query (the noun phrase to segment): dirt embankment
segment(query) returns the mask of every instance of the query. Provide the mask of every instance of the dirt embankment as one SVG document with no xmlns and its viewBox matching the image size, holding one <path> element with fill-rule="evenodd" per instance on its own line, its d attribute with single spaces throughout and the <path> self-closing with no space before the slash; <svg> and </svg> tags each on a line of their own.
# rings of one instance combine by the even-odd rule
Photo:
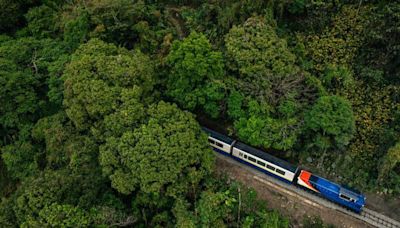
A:
<svg viewBox="0 0 400 228">
<path fill-rule="evenodd" d="M 269 182 L 264 179 L 254 175 L 254 173 L 235 164 L 219 157 L 217 157 L 216 165 L 218 173 L 226 173 L 231 178 L 237 180 L 250 187 L 254 188 L 257 192 L 259 198 L 267 201 L 268 207 L 278 210 L 282 214 L 289 217 L 293 227 L 303 227 L 302 222 L 305 216 L 319 216 L 325 223 L 332 224 L 337 227 L 356 228 L 365 228 L 372 227 L 365 223 L 342 213 L 341 212 L 326 208 L 316 203 L 302 197 L 295 193 L 289 191 L 273 183 Z"/>
</svg>

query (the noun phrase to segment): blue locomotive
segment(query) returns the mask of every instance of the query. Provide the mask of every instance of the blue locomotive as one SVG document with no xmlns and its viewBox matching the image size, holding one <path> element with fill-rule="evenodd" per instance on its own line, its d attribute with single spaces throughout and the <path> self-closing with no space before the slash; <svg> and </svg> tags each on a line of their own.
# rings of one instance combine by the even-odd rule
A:
<svg viewBox="0 0 400 228">
<path fill-rule="evenodd" d="M 236 160 L 259 170 L 267 174 L 275 177 L 281 180 L 301 187 L 314 192 L 327 199 L 341 205 L 358 213 L 361 212 L 365 204 L 365 196 L 360 193 L 315 175 L 308 171 L 304 170 L 285 161 L 268 154 L 262 151 L 244 144 L 224 135 L 204 127 L 202 128 L 208 135 L 208 141 L 211 147 L 216 151 L 224 155 L 231 157 Z"/>
</svg>

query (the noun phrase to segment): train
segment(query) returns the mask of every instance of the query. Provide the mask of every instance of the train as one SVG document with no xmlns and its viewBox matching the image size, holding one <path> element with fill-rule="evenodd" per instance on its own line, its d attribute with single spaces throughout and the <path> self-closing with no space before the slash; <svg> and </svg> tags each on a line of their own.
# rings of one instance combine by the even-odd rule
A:
<svg viewBox="0 0 400 228">
<path fill-rule="evenodd" d="M 305 190 L 310 191 L 328 200 L 340 205 L 357 213 L 361 213 L 365 205 L 366 197 L 360 192 L 354 189 L 351 189 L 318 176 L 309 171 L 303 169 L 288 162 L 271 155 L 263 151 L 247 145 L 215 131 L 205 127 L 201 128 L 208 136 L 208 143 L 216 152 L 232 158 L 238 161 L 254 168 L 260 171 L 290 184 L 295 185 Z"/>
</svg>

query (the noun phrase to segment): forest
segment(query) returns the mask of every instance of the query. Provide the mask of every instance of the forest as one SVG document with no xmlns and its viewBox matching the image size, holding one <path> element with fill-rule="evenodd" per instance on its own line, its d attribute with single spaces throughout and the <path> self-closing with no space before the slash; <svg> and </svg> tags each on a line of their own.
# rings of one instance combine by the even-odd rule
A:
<svg viewBox="0 0 400 228">
<path fill-rule="evenodd" d="M 267 207 L 267 203 L 259 200 L 254 190 L 215 174 L 215 154 L 208 146 L 206 134 L 202 132 L 198 116 L 218 124 L 233 137 L 253 146 L 270 150 L 279 157 L 315 171 L 322 176 L 368 193 L 378 193 L 388 198 L 400 197 L 400 2 L 387 0 L 90 0 L 0 0 L 0 227 L 290 227 L 290 219 Z"/>
</svg>

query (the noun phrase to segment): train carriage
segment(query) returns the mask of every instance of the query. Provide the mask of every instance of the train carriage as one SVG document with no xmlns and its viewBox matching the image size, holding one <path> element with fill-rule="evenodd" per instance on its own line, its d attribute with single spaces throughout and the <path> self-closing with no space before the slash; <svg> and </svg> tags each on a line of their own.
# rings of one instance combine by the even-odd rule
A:
<svg viewBox="0 0 400 228">
<path fill-rule="evenodd" d="M 252 147 L 246 145 L 240 142 L 236 142 L 233 147 L 232 152 L 232 156 L 235 158 L 245 162 L 261 170 L 266 173 L 274 176 L 287 182 L 292 182 L 295 176 L 297 169 L 298 168 L 285 161 L 277 158 L 262 151 Z"/>
<path fill-rule="evenodd" d="M 203 127 L 202 128 L 208 135 L 208 141 L 214 150 L 226 156 L 229 156 L 243 163 L 253 167 L 265 173 L 291 184 L 297 185 L 309 190 L 313 191 L 325 198 L 344 206 L 358 213 L 360 213 L 365 204 L 365 196 L 358 192 L 332 182 L 312 174 L 306 170 L 302 170 L 295 166 L 285 161 L 275 157 L 265 152 L 252 147 L 219 133 L 207 128 Z"/>
<path fill-rule="evenodd" d="M 226 155 L 230 155 L 231 153 L 232 145 L 234 144 L 235 140 L 231 139 L 231 138 L 219 133 L 205 127 L 202 127 L 203 131 L 205 131 L 208 135 L 208 141 L 210 145 L 211 146 L 212 146 L 214 150 L 222 154 Z"/>
</svg>

